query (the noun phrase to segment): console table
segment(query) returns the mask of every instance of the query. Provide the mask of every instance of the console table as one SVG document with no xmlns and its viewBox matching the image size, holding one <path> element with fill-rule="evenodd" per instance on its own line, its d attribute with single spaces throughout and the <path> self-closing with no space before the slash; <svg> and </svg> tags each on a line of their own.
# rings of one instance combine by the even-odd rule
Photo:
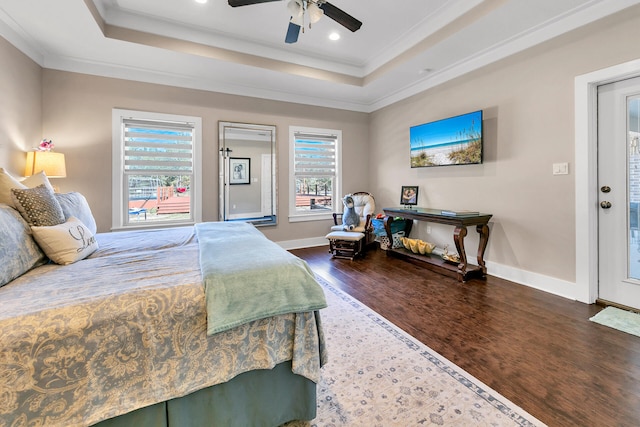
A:
<svg viewBox="0 0 640 427">
<path fill-rule="evenodd" d="M 395 255 L 413 260 L 424 262 L 427 267 L 441 273 L 451 275 L 461 281 L 465 281 L 472 277 L 484 277 L 487 272 L 484 260 L 484 254 L 489 238 L 489 231 L 488 222 L 492 216 L 491 214 L 478 213 L 450 215 L 444 215 L 442 210 L 423 208 L 408 208 L 399 207 L 395 208 L 383 208 L 385 215 L 384 224 L 389 242 L 393 242 L 391 230 L 391 224 L 396 217 L 406 219 L 431 222 L 451 225 L 455 227 L 453 237 L 460 260 L 459 264 L 452 264 L 435 255 L 420 255 L 403 248 L 395 248 L 390 247 L 387 251 L 387 255 Z M 467 234 L 467 226 L 475 226 L 480 236 L 477 255 L 478 266 L 468 265 L 464 244 L 464 238 Z M 409 235 L 412 225 L 412 221 L 408 221 L 405 236 Z"/>
</svg>

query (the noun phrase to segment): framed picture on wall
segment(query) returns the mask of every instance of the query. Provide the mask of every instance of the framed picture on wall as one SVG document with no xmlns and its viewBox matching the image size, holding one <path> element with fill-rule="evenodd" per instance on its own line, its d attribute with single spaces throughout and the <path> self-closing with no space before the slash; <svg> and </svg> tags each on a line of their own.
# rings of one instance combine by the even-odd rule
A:
<svg viewBox="0 0 640 427">
<path fill-rule="evenodd" d="M 229 168 L 230 172 L 229 183 L 233 185 L 240 184 L 250 184 L 250 158 L 230 158 L 229 161 L 230 163 Z"/>
</svg>

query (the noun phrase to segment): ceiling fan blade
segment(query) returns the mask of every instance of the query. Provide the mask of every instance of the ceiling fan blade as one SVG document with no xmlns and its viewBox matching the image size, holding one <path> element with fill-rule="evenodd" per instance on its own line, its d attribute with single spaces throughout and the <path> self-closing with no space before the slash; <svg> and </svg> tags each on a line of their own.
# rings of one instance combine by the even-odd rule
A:
<svg viewBox="0 0 640 427">
<path fill-rule="evenodd" d="M 298 39 L 301 27 L 298 25 L 291 22 L 289 22 L 289 24 L 285 39 L 285 42 L 290 44 L 292 43 L 296 43 Z"/>
<path fill-rule="evenodd" d="M 362 22 L 356 19 L 350 15 L 328 2 L 318 3 L 318 7 L 319 7 L 323 10 L 325 15 L 343 26 L 353 32 L 357 31 L 361 26 Z"/>
<path fill-rule="evenodd" d="M 269 2 L 277 1 L 281 1 L 279 0 L 228 0 L 228 4 L 232 7 L 236 7 L 250 5 Z"/>
</svg>

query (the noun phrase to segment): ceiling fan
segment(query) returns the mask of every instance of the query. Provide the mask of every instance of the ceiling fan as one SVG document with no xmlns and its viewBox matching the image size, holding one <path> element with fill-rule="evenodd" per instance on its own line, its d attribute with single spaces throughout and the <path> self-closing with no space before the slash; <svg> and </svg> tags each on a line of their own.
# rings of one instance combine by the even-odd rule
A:
<svg viewBox="0 0 640 427">
<path fill-rule="evenodd" d="M 308 16 L 309 24 L 317 22 L 323 14 L 332 19 L 341 25 L 353 32 L 357 31 L 363 23 L 325 0 L 290 0 L 287 6 L 291 15 L 291 17 L 285 39 L 285 43 L 293 43 L 297 42 L 301 27 L 304 31 L 305 12 Z M 236 7 L 256 4 L 276 1 L 280 0 L 228 0 L 230 7 Z"/>
</svg>

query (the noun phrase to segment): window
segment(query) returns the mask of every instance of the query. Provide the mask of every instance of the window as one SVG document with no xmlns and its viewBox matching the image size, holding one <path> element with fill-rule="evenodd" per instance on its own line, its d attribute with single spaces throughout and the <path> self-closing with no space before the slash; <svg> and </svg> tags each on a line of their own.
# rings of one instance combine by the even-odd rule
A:
<svg viewBox="0 0 640 427">
<path fill-rule="evenodd" d="M 192 224 L 201 220 L 200 204 L 201 194 L 199 158 L 201 158 L 201 118 L 114 109 L 112 117 L 113 133 L 113 229 L 132 227 L 153 227 Z"/>
<path fill-rule="evenodd" d="M 291 222 L 325 219 L 331 218 L 334 211 L 338 211 L 341 205 L 335 201 L 340 200 L 341 188 L 341 145 L 342 131 L 336 130 L 294 127 L 290 127 L 290 189 L 289 218 Z"/>
</svg>

